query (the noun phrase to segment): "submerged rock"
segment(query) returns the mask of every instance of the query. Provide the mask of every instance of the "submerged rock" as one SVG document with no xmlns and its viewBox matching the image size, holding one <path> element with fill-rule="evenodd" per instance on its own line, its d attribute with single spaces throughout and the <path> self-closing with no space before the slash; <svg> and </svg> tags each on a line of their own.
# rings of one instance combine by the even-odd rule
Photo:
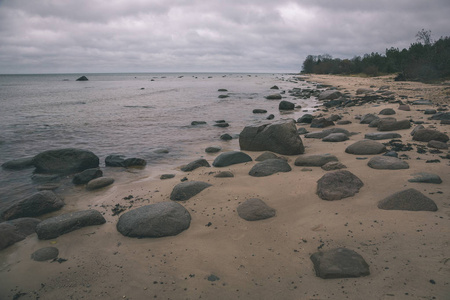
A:
<svg viewBox="0 0 450 300">
<path fill-rule="evenodd" d="M 86 76 L 82 76 L 77 79 L 75 80 L 78 81 L 88 81 L 88 78 Z"/>
<path fill-rule="evenodd" d="M 33 163 L 36 168 L 36 172 L 39 173 L 66 174 L 81 172 L 90 168 L 97 168 L 99 165 L 99 158 L 95 154 L 90 151 L 80 149 L 66 148 L 67 149 L 51 150 L 40 153 L 33 158 Z"/>
<path fill-rule="evenodd" d="M 81 184 L 85 184 L 92 180 L 93 179 L 98 178 L 103 176 L 103 172 L 100 169 L 96 168 L 90 168 L 92 169 L 87 169 L 82 172 L 75 175 L 72 181 L 73 183 L 77 185 Z"/>
<path fill-rule="evenodd" d="M 16 159 L 9 161 L 8 161 L 2 164 L 1 166 L 3 169 L 14 170 L 20 170 L 24 169 L 31 168 L 34 166 L 33 163 L 33 157 L 28 157 L 24 158 Z"/>
</svg>

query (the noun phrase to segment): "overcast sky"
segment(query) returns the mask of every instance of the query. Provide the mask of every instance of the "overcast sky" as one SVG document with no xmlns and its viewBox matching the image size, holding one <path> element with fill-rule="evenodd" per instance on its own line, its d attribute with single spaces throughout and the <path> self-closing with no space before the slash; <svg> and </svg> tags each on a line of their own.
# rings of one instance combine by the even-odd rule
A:
<svg viewBox="0 0 450 300">
<path fill-rule="evenodd" d="M 415 34 L 423 28 L 431 31 L 434 39 L 444 36 L 450 36 L 450 0 L 311 0 L 307 1 L 267 0 L 0 0 L 0 74 L 17 73 L 79 73 L 112 72 L 297 72 L 301 70 L 302 62 L 308 54 L 316 55 L 326 53 L 338 58 L 350 58 L 372 52 L 384 53 L 385 49 L 391 47 L 406 48 L 415 41 Z"/>
</svg>

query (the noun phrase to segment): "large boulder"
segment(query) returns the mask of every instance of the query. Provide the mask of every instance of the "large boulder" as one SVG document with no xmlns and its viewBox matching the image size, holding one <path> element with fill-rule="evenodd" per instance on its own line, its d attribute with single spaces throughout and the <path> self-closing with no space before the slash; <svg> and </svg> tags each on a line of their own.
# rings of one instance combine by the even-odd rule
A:
<svg viewBox="0 0 450 300">
<path fill-rule="evenodd" d="M 33 163 L 36 168 L 36 172 L 39 173 L 67 174 L 81 172 L 90 168 L 97 168 L 99 165 L 99 158 L 95 154 L 90 151 L 80 149 L 68 148 L 67 149 L 51 150 L 40 153 L 33 158 Z"/>
<path fill-rule="evenodd" d="M 432 140 L 435 140 L 443 142 L 447 142 L 449 139 L 448 135 L 439 131 L 431 129 L 426 129 L 425 127 L 424 129 L 420 129 L 415 132 L 413 136 L 413 140 L 418 141 L 424 142 L 428 142 Z"/>
<path fill-rule="evenodd" d="M 47 219 L 38 224 L 36 228 L 36 232 L 39 239 L 47 240 L 55 238 L 59 236 L 73 231 L 87 226 L 100 225 L 105 223 L 106 221 L 102 214 L 96 210 L 86 210 L 63 214 L 58 216 Z"/>
<path fill-rule="evenodd" d="M 370 155 L 379 154 L 386 151 L 386 146 L 378 142 L 372 140 L 368 140 L 364 139 L 366 140 L 361 140 L 354 143 L 346 148 L 345 152 L 350 154 L 359 155 Z"/>
<path fill-rule="evenodd" d="M 237 209 L 238 215 L 242 218 L 248 221 L 254 221 L 266 219 L 273 217 L 276 213 L 275 209 L 268 206 L 265 202 L 260 199 L 256 198 L 252 198 L 247 200 L 238 206 Z"/>
<path fill-rule="evenodd" d="M 225 167 L 231 165 L 247 162 L 252 161 L 252 158 L 247 154 L 243 152 L 239 151 L 229 151 L 227 152 L 221 153 L 213 162 L 213 166 L 216 167 Z"/>
<path fill-rule="evenodd" d="M 380 201 L 378 204 L 378 208 L 386 210 L 397 210 L 420 211 L 437 211 L 437 206 L 433 200 L 427 197 L 420 192 L 412 188 L 411 188 L 393 194 Z"/>
<path fill-rule="evenodd" d="M 384 119 L 381 119 L 379 123 L 378 122 L 377 130 L 380 131 L 394 131 L 399 130 L 408 129 L 411 127 L 410 120 L 405 119 L 405 120 L 396 121 Z"/>
<path fill-rule="evenodd" d="M 73 183 L 77 185 L 81 184 L 85 184 L 92 180 L 93 179 L 98 178 L 103 176 L 103 172 L 100 169 L 96 168 L 90 168 L 92 169 L 87 169 L 82 172 L 75 175 L 72 181 Z"/>
<path fill-rule="evenodd" d="M 19 241 L 23 240 L 29 235 L 35 232 L 35 229 L 38 223 L 41 222 L 39 219 L 31 218 L 20 218 L 17 219 L 0 223 L 0 250 L 8 247 Z"/>
<path fill-rule="evenodd" d="M 130 237 L 143 238 L 147 237 L 156 238 L 176 235 L 189 228 L 191 219 L 189 212 L 181 205 L 175 202 L 160 202 L 158 203 L 145 206 L 129 211 L 121 215 L 117 224 L 117 229 L 122 235 Z"/>
<path fill-rule="evenodd" d="M 295 106 L 295 104 L 291 102 L 283 100 L 279 104 L 279 110 L 294 110 Z"/>
<path fill-rule="evenodd" d="M 36 193 L 28 197 L 13 203 L 8 207 L 2 211 L 1 216 L 2 219 L 7 220 L 15 219 L 25 217 L 35 217 L 47 213 L 61 209 L 65 205 L 61 198 L 57 196 L 54 192 L 45 190 Z"/>
<path fill-rule="evenodd" d="M 297 131 L 294 120 L 283 120 L 270 124 L 251 126 L 246 126 L 240 134 L 239 137 L 239 142 L 241 150 L 258 151 L 269 151 L 285 155 L 295 155 L 304 153 L 304 147 L 301 139 L 297 133 Z"/>
<path fill-rule="evenodd" d="M 77 79 L 75 80 L 78 81 L 88 81 L 88 78 L 86 76 L 82 76 Z"/>
<path fill-rule="evenodd" d="M 210 165 L 206 159 L 198 159 L 194 161 L 193 161 L 186 165 L 181 167 L 181 170 L 185 172 L 189 172 L 201 167 L 210 167 Z"/>
<path fill-rule="evenodd" d="M 249 175 L 255 177 L 260 177 L 269 176 L 276 173 L 281 172 L 289 172 L 292 170 L 288 163 L 285 160 L 281 159 L 268 159 L 254 165 L 249 172 Z"/>
<path fill-rule="evenodd" d="M 341 92 L 337 91 L 338 90 L 326 90 L 321 92 L 318 97 L 318 100 L 331 100 L 336 99 L 342 96 Z"/>
<path fill-rule="evenodd" d="M 296 159 L 294 164 L 297 166 L 309 166 L 320 167 L 328 163 L 329 162 L 338 161 L 338 159 L 335 155 L 327 154 L 313 154 L 309 155 L 302 155 L 300 156 Z"/>
<path fill-rule="evenodd" d="M 178 201 L 185 201 L 196 195 L 205 189 L 211 186 L 212 185 L 205 182 L 195 181 L 187 181 L 178 184 L 174 187 L 171 193 L 170 198 L 171 200 Z"/>
<path fill-rule="evenodd" d="M 409 164 L 405 161 L 395 157 L 387 156 L 376 156 L 372 158 L 368 161 L 368 166 L 374 169 L 386 169 L 390 170 L 407 169 L 409 168 Z"/>
<path fill-rule="evenodd" d="M 337 170 L 339 171 L 330 172 L 326 174 L 319 179 L 317 183 L 317 193 L 320 198 L 324 200 L 338 200 L 355 195 L 364 184 L 359 178 L 352 173 L 346 170 Z"/>
<path fill-rule="evenodd" d="M 324 279 L 343 278 L 349 278 L 365 276 L 370 274 L 369 266 L 362 256 L 355 252 L 355 251 L 344 248 L 337 248 L 326 251 L 313 253 L 310 258 L 313 263 L 316 275 L 317 276 Z"/>
</svg>

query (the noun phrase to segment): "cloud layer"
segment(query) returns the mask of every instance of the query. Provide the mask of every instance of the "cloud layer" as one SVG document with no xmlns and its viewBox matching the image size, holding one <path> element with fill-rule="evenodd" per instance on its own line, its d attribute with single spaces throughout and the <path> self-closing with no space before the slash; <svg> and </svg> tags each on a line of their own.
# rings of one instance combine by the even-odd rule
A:
<svg viewBox="0 0 450 300">
<path fill-rule="evenodd" d="M 314 1 L 222 0 L 74 0 L 0 0 L 0 73 L 143 72 L 203 71 L 218 72 L 298 72 L 306 56 L 327 53 L 335 57 L 349 58 L 371 52 L 382 52 L 391 46 L 405 48 L 415 41 L 415 34 L 422 28 L 432 31 L 434 38 L 450 35 L 450 5 L 447 0 L 424 1 L 420 0 L 374 1 L 362 1 L 352 0 L 332 1 L 318 0 Z"/>
</svg>

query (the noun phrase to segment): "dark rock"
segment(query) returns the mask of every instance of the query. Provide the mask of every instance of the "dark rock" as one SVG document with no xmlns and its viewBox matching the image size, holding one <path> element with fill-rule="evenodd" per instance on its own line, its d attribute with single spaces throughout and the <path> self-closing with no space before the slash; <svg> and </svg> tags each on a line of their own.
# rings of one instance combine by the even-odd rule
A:
<svg viewBox="0 0 450 300">
<path fill-rule="evenodd" d="M 396 114 L 395 110 L 391 108 L 386 108 L 382 110 L 378 113 L 381 115 L 392 115 Z"/>
<path fill-rule="evenodd" d="M 221 172 L 220 172 L 215 175 L 214 176 L 214 177 L 221 178 L 229 178 L 234 177 L 233 173 L 232 173 L 229 171 L 223 171 Z"/>
<path fill-rule="evenodd" d="M 442 183 L 442 179 L 436 174 L 429 173 L 423 172 L 418 173 L 412 174 L 413 178 L 408 180 L 410 182 L 430 183 L 435 184 L 440 184 Z"/>
<path fill-rule="evenodd" d="M 314 118 L 314 116 L 310 114 L 304 114 L 303 116 L 297 119 L 297 123 L 305 123 L 310 124 Z"/>
<path fill-rule="evenodd" d="M 363 185 L 363 182 L 356 176 L 352 173 L 346 170 L 337 170 L 339 171 L 330 172 L 326 174 L 318 180 L 317 193 L 320 198 L 324 200 L 339 200 L 343 198 L 350 197 L 356 194 Z"/>
<path fill-rule="evenodd" d="M 432 148 L 441 149 L 449 149 L 448 145 L 446 145 L 448 144 L 440 141 L 434 140 L 432 140 L 428 142 L 427 146 Z"/>
<path fill-rule="evenodd" d="M 31 259 L 33 259 L 35 261 L 45 261 L 57 258 L 59 254 L 59 250 L 57 248 L 53 247 L 46 247 L 37 250 L 31 254 Z"/>
<path fill-rule="evenodd" d="M 222 149 L 221 147 L 217 146 L 209 146 L 211 147 L 207 147 L 205 150 L 206 153 L 216 153 L 221 151 Z"/>
<path fill-rule="evenodd" d="M 205 121 L 192 121 L 191 124 L 192 126 L 201 125 L 207 124 L 207 122 Z"/>
<path fill-rule="evenodd" d="M 336 133 L 342 133 L 348 136 L 349 136 L 353 135 L 347 130 L 342 128 L 333 128 L 329 129 L 326 129 L 322 131 L 312 132 L 305 135 L 305 138 L 316 138 L 321 139 L 331 134 Z"/>
<path fill-rule="evenodd" d="M 434 109 L 425 109 L 424 112 L 425 115 L 432 115 L 437 113 L 438 112 Z"/>
<path fill-rule="evenodd" d="M 29 235 L 35 232 L 35 228 L 40 221 L 39 219 L 31 218 L 21 218 L 17 219 L 0 223 L 0 250 L 8 247 L 19 241 L 23 240 Z"/>
<path fill-rule="evenodd" d="M 160 202 L 158 203 L 145 206 L 129 211 L 121 215 L 117 224 L 117 229 L 122 235 L 130 237 L 143 238 L 147 237 L 152 238 L 156 238 L 176 235 L 189 228 L 191 220 L 191 217 L 188 211 L 181 205 L 175 202 Z"/>
<path fill-rule="evenodd" d="M 431 129 L 420 129 L 415 132 L 413 136 L 413 140 L 418 141 L 424 142 L 428 142 L 432 140 L 440 141 L 446 143 L 449 139 L 449 137 L 444 133 Z"/>
<path fill-rule="evenodd" d="M 256 158 L 255 161 L 263 161 L 269 159 L 280 159 L 280 157 L 275 154 L 271 152 L 265 152 L 263 153 Z"/>
<path fill-rule="evenodd" d="M 341 120 L 335 123 L 338 125 L 347 125 L 352 123 L 351 121 L 347 120 Z"/>
<path fill-rule="evenodd" d="M 409 105 L 404 104 L 400 104 L 402 105 L 399 105 L 398 110 L 406 111 L 410 111 L 411 110 Z"/>
<path fill-rule="evenodd" d="M 276 173 L 281 172 L 289 172 L 292 170 L 288 163 L 284 160 L 280 159 L 268 159 L 254 165 L 249 172 L 249 175 L 255 177 L 260 177 L 269 176 Z"/>
<path fill-rule="evenodd" d="M 232 140 L 232 136 L 228 134 L 222 134 L 220 137 L 221 140 L 226 140 L 224 141 Z"/>
<path fill-rule="evenodd" d="M 370 274 L 369 266 L 361 255 L 352 250 L 344 248 L 336 248 L 331 250 L 322 252 L 317 252 L 311 255 L 310 259 L 312 260 L 314 267 L 316 276 L 324 279 L 343 278 L 351 278 L 371 275 Z"/>
<path fill-rule="evenodd" d="M 43 239 L 46 240 L 55 238 L 59 236 L 73 231 L 87 226 L 100 225 L 105 223 L 106 221 L 100 212 L 95 210 L 84 210 L 65 214 L 50 218 L 43 221 L 37 225 L 36 230 L 39 239 Z"/>
<path fill-rule="evenodd" d="M 81 184 L 85 184 L 92 180 L 93 179 L 98 178 L 103 176 L 103 172 L 99 169 L 97 168 L 93 168 L 91 169 L 87 169 L 82 172 L 75 175 L 72 181 L 73 183 L 77 185 Z"/>
<path fill-rule="evenodd" d="M 380 131 L 393 131 L 405 129 L 409 129 L 411 126 L 410 121 L 405 119 L 406 120 L 394 121 L 383 119 L 381 119 L 379 124 L 378 125 L 377 130 Z"/>
<path fill-rule="evenodd" d="M 212 126 L 223 128 L 229 127 L 230 126 L 228 122 L 227 124 L 226 122 L 224 123 L 217 123 Z"/>
<path fill-rule="evenodd" d="M 340 92 L 336 90 L 328 90 L 321 92 L 318 97 L 318 100 L 333 100 L 338 98 L 342 96 L 341 92 Z"/>
<path fill-rule="evenodd" d="M 281 94 L 274 94 L 264 97 L 268 100 L 278 100 L 282 99 L 282 98 Z"/>
<path fill-rule="evenodd" d="M 369 124 L 375 120 L 379 119 L 379 117 L 373 114 L 367 114 L 363 116 L 362 116 L 360 120 L 360 124 Z"/>
<path fill-rule="evenodd" d="M 175 177 L 175 174 L 162 174 L 160 177 L 161 180 L 170 179 Z"/>
<path fill-rule="evenodd" d="M 426 128 L 422 125 L 419 125 L 417 126 L 411 131 L 410 135 L 413 136 L 414 136 L 414 134 L 419 130 L 424 129 Z"/>
<path fill-rule="evenodd" d="M 9 161 L 6 162 L 1 165 L 3 169 L 14 170 L 20 170 L 30 168 L 34 166 L 33 163 L 33 157 L 27 157 L 25 158 L 17 159 Z"/>
<path fill-rule="evenodd" d="M 70 174 L 80 172 L 90 168 L 97 168 L 99 165 L 99 158 L 95 154 L 90 151 L 78 149 L 68 148 L 67 149 L 51 150 L 40 153 L 33 158 L 33 163 L 36 168 L 36 173 Z"/>
<path fill-rule="evenodd" d="M 333 162 L 329 162 L 321 166 L 322 169 L 326 171 L 329 171 L 342 169 L 347 168 L 344 164 L 341 163 L 336 161 L 331 161 Z"/>
<path fill-rule="evenodd" d="M 327 142 L 340 142 L 345 141 L 349 139 L 347 135 L 343 133 L 333 133 L 323 138 L 322 141 Z"/>
<path fill-rule="evenodd" d="M 153 150 L 153 153 L 160 154 L 166 154 L 170 152 L 169 149 L 165 148 L 160 148 Z"/>
<path fill-rule="evenodd" d="M 291 102 L 288 101 L 284 101 L 284 100 L 279 103 L 279 110 L 294 110 L 295 106 L 295 104 Z"/>
<path fill-rule="evenodd" d="M 371 158 L 368 163 L 368 166 L 374 169 L 385 169 L 394 170 L 403 169 L 407 169 L 409 168 L 409 164 L 405 161 L 402 160 L 395 157 L 387 156 L 378 156 Z"/>
<path fill-rule="evenodd" d="M 218 156 L 217 156 L 213 163 L 214 168 L 215 167 L 225 167 L 230 165 L 242 163 L 252 161 L 252 158 L 247 154 L 243 152 L 237 151 L 229 151 L 227 152 L 222 153 Z"/>
<path fill-rule="evenodd" d="M 344 100 L 342 97 L 340 98 L 331 100 L 327 100 L 327 101 L 323 103 L 323 106 L 326 106 L 324 107 L 329 108 L 337 106 L 341 106 L 343 104 Z"/>
<path fill-rule="evenodd" d="M 401 135 L 397 133 L 393 132 L 376 132 L 372 133 L 369 133 L 365 134 L 365 139 L 376 140 L 392 139 L 401 138 Z"/>
<path fill-rule="evenodd" d="M 324 118 L 314 118 L 311 122 L 310 128 L 323 128 L 335 125 L 333 121 L 328 120 Z"/>
<path fill-rule="evenodd" d="M 196 195 L 205 189 L 211 186 L 212 185 L 205 182 L 195 181 L 186 181 L 176 185 L 173 189 L 170 196 L 170 199 L 176 201 L 185 201 Z"/>
<path fill-rule="evenodd" d="M 82 76 L 77 79 L 75 80 L 78 81 L 88 81 L 88 78 L 86 76 Z"/>
<path fill-rule="evenodd" d="M 386 147 L 382 144 L 374 141 L 372 140 L 361 140 L 347 147 L 345 151 L 347 153 L 357 155 L 370 155 L 379 154 L 386 151 Z"/>
<path fill-rule="evenodd" d="M 273 208 L 269 207 L 265 202 L 260 199 L 256 198 L 252 198 L 247 200 L 238 206 L 237 209 L 238 215 L 245 220 L 250 221 L 254 221 L 266 219 L 270 218 L 275 216 L 276 212 Z"/>
<path fill-rule="evenodd" d="M 217 92 L 228 92 L 228 90 L 223 88 L 221 88 L 217 90 L 219 91 Z"/>
<path fill-rule="evenodd" d="M 113 178 L 105 177 L 101 177 L 92 180 L 87 183 L 86 188 L 88 190 L 94 190 L 102 188 L 110 185 L 114 183 L 114 179 Z"/>
<path fill-rule="evenodd" d="M 308 132 L 308 131 L 305 127 L 301 127 L 297 129 L 297 134 L 301 135 L 303 134 L 307 134 Z"/>
<path fill-rule="evenodd" d="M 123 155 L 110 155 L 105 158 L 105 165 L 109 167 L 122 167 L 124 166 L 123 162 L 124 164 L 125 159 Z"/>
<path fill-rule="evenodd" d="M 334 122 L 340 120 L 342 117 L 340 115 L 334 114 L 329 117 L 325 119 L 329 120 L 327 121 L 332 121 Z"/>
<path fill-rule="evenodd" d="M 435 202 L 418 191 L 414 189 L 410 188 L 393 194 L 382 200 L 378 204 L 378 208 L 386 210 L 397 210 L 420 211 L 436 211 L 437 209 Z"/>
<path fill-rule="evenodd" d="M 387 156 L 394 157 L 398 158 L 398 153 L 394 151 L 391 151 L 384 153 L 383 156 Z"/>
<path fill-rule="evenodd" d="M 50 183 L 59 182 L 61 178 L 60 175 L 54 174 L 33 174 L 31 177 L 31 178 L 34 183 L 38 183 L 43 184 Z"/>
<path fill-rule="evenodd" d="M 434 120 L 450 120 L 450 112 L 440 112 L 435 114 L 429 119 Z"/>
<path fill-rule="evenodd" d="M 270 120 L 274 119 L 275 116 L 272 114 L 271 114 L 265 119 Z"/>
<path fill-rule="evenodd" d="M 275 85 L 273 86 L 269 89 L 274 89 L 278 90 L 279 88 L 279 87 Z"/>
<path fill-rule="evenodd" d="M 189 172 L 201 167 L 210 167 L 210 165 L 207 160 L 203 159 L 198 159 L 192 162 L 191 162 L 185 166 L 181 167 L 181 170 L 185 172 Z"/>
<path fill-rule="evenodd" d="M 420 100 L 416 100 L 411 103 L 414 105 L 430 105 L 434 104 L 429 100 L 426 100 L 422 99 Z"/>
<path fill-rule="evenodd" d="M 228 95 L 219 95 L 218 98 L 221 99 L 227 98 L 230 96 Z"/>
<path fill-rule="evenodd" d="M 267 110 L 263 109 L 254 109 L 253 112 L 255 114 L 263 114 L 267 113 Z"/>
<path fill-rule="evenodd" d="M 312 154 L 308 155 L 302 155 L 298 157 L 295 161 L 295 166 L 309 166 L 320 167 L 324 165 L 329 162 L 337 162 L 338 160 L 339 159 L 335 156 L 330 154 Z"/>
<path fill-rule="evenodd" d="M 369 94 L 374 93 L 374 90 L 373 89 L 363 88 L 358 88 L 356 91 L 356 95 L 365 94 Z"/>
<path fill-rule="evenodd" d="M 285 155 L 291 155 L 302 154 L 304 151 L 304 147 L 301 139 L 297 133 L 297 129 L 293 120 L 283 120 L 270 124 L 251 126 L 246 126 L 240 134 L 239 139 L 240 148 L 243 150 L 256 151 L 270 151 Z"/>
<path fill-rule="evenodd" d="M 8 220 L 25 217 L 33 217 L 61 209 L 64 205 L 63 201 L 54 193 L 51 191 L 40 191 L 27 198 L 15 202 L 9 207 L 2 211 L 1 216 L 3 220 Z"/>
<path fill-rule="evenodd" d="M 146 166 L 147 163 L 146 160 L 139 158 L 128 158 L 123 161 L 123 166 L 127 168 L 132 167 L 142 167 Z"/>
</svg>

